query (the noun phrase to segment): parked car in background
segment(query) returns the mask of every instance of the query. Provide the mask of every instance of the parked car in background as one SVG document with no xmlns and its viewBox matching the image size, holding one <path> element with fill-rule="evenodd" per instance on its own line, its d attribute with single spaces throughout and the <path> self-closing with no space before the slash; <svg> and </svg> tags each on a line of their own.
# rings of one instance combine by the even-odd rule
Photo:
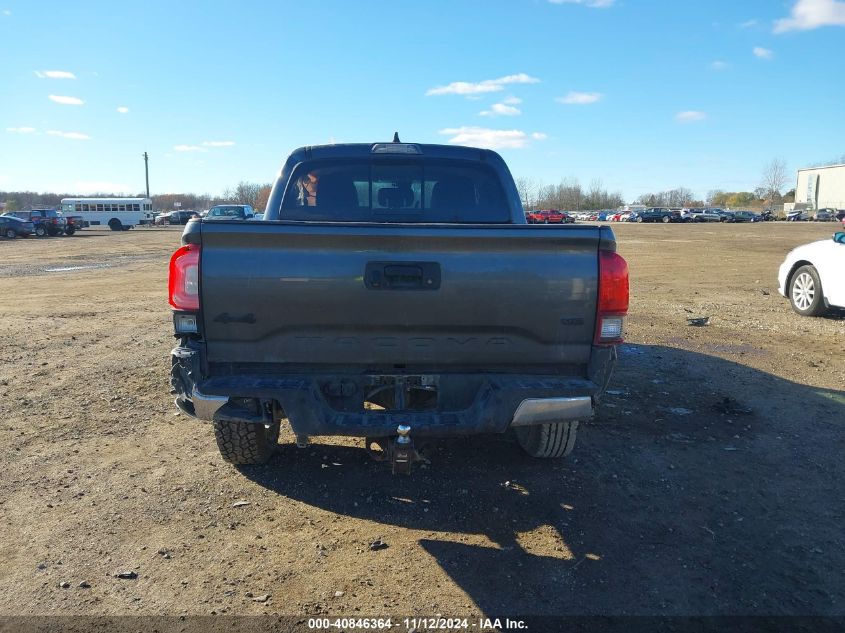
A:
<svg viewBox="0 0 845 633">
<path fill-rule="evenodd" d="M 640 212 L 637 215 L 636 222 L 661 222 L 665 223 L 674 222 L 679 222 L 683 221 L 681 217 L 680 211 L 674 211 L 665 207 L 653 207 Z"/>
<path fill-rule="evenodd" d="M 527 212 L 526 213 L 526 220 L 529 224 L 538 223 L 542 223 L 543 219 L 541 215 L 539 210 L 532 210 Z"/>
<path fill-rule="evenodd" d="M 726 217 L 723 210 L 718 208 L 707 208 L 694 213 L 690 213 L 690 217 L 696 222 L 721 222 L 725 221 Z"/>
<path fill-rule="evenodd" d="M 64 231 L 65 235 L 70 236 L 74 235 L 75 233 L 88 225 L 82 216 L 65 214 L 59 210 L 58 215 L 64 219 Z"/>
<path fill-rule="evenodd" d="M 0 217 L 0 235 L 6 238 L 13 239 L 17 237 L 26 237 L 30 235 L 34 232 L 34 225 L 33 223 L 11 215 L 4 215 Z"/>
<path fill-rule="evenodd" d="M 561 211 L 547 209 L 538 211 L 537 214 L 540 219 L 538 223 L 551 224 L 558 224 L 565 223 L 565 216 Z"/>
<path fill-rule="evenodd" d="M 736 211 L 732 213 L 732 222 L 758 222 L 762 220 L 758 215 L 748 211 Z"/>
<path fill-rule="evenodd" d="M 209 220 L 247 220 L 252 218 L 254 214 L 253 209 L 250 205 L 229 204 L 225 205 L 218 205 L 210 208 L 205 218 Z"/>
<path fill-rule="evenodd" d="M 166 212 L 158 215 L 155 217 L 154 224 L 159 225 L 183 225 L 192 219 L 200 217 L 197 213 L 191 210 L 176 210 L 174 211 Z"/>
<path fill-rule="evenodd" d="M 813 221 L 836 221 L 836 209 L 826 208 L 824 209 L 820 209 L 816 211 L 813 217 Z"/>
<path fill-rule="evenodd" d="M 805 210 L 794 210 L 787 213 L 786 221 L 809 221 L 810 217 L 809 211 Z"/>
<path fill-rule="evenodd" d="M 842 273 L 845 268 L 845 232 L 837 232 L 832 239 L 827 239 L 800 246 L 788 253 L 778 272 L 779 293 L 789 299 L 795 312 L 804 316 L 817 316 L 822 315 L 832 308 L 845 309 L 845 277 Z"/>
<path fill-rule="evenodd" d="M 705 209 L 701 208 L 690 208 L 686 207 L 681 209 L 680 210 L 680 215 L 684 221 L 693 221 L 693 217 L 696 213 L 700 213 Z"/>
</svg>

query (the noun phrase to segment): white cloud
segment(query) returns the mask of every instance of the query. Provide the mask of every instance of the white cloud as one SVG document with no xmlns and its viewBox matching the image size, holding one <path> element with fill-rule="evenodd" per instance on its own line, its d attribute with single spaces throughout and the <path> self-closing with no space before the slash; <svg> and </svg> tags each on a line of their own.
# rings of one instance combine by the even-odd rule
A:
<svg viewBox="0 0 845 633">
<path fill-rule="evenodd" d="M 517 116 L 523 113 L 519 109 L 503 102 L 501 103 L 497 103 L 492 105 L 490 110 L 486 110 L 479 113 L 482 116 L 492 117 L 501 116 Z"/>
<path fill-rule="evenodd" d="M 483 81 L 474 83 L 470 82 L 454 82 L 447 85 L 429 89 L 426 93 L 426 96 L 430 96 L 447 94 L 472 95 L 483 93 L 498 92 L 503 90 L 505 85 L 514 84 L 528 84 L 539 83 L 539 79 L 530 76 L 524 73 L 514 74 L 496 79 Z"/>
<path fill-rule="evenodd" d="M 592 8 L 610 8 L 615 4 L 615 0 L 549 0 L 550 3 L 555 4 L 580 4 Z"/>
<path fill-rule="evenodd" d="M 117 107 L 117 112 L 124 114 L 129 112 L 129 108 L 125 106 L 119 106 L 121 107 Z"/>
<path fill-rule="evenodd" d="M 74 191 L 81 194 L 110 193 L 120 194 L 130 192 L 131 188 L 127 184 L 101 181 L 77 181 L 74 187 Z"/>
<path fill-rule="evenodd" d="M 177 145 L 173 147 L 174 151 L 181 152 L 197 152 L 208 151 L 202 147 L 193 145 L 180 144 L 182 145 Z"/>
<path fill-rule="evenodd" d="M 52 71 L 35 71 L 36 76 L 40 78 L 67 79 L 76 79 L 76 77 L 73 73 L 66 71 L 50 70 Z"/>
<path fill-rule="evenodd" d="M 49 99 L 57 103 L 68 105 L 83 105 L 84 101 L 75 97 L 65 96 L 49 95 Z"/>
<path fill-rule="evenodd" d="M 845 3 L 840 0 L 797 0 L 791 11 L 791 17 L 781 19 L 776 21 L 773 29 L 774 33 L 782 33 L 794 30 L 810 30 L 825 26 L 845 26 Z"/>
<path fill-rule="evenodd" d="M 751 19 L 749 20 L 744 22 L 740 24 L 739 23 L 739 27 L 744 29 L 751 28 L 757 25 L 759 20 L 755 19 Z"/>
<path fill-rule="evenodd" d="M 538 133 L 536 132 L 531 134 L 532 139 L 537 140 L 543 140 L 547 139 L 547 134 L 543 133 Z"/>
<path fill-rule="evenodd" d="M 10 127 L 6 128 L 7 132 L 23 134 L 34 133 L 37 129 L 30 127 Z"/>
<path fill-rule="evenodd" d="M 204 141 L 201 146 L 210 147 L 229 147 L 237 144 L 233 141 Z"/>
<path fill-rule="evenodd" d="M 534 133 L 530 135 L 520 130 L 499 130 L 469 126 L 457 128 L 448 128 L 439 130 L 438 134 L 449 136 L 448 142 L 452 144 L 465 145 L 493 149 L 517 149 L 526 147 L 531 139 L 538 140 L 544 139 L 547 135 L 540 133 Z"/>
<path fill-rule="evenodd" d="M 699 111 L 683 111 L 675 114 L 675 120 L 682 123 L 687 123 L 705 120 L 707 116 L 706 113 Z"/>
<path fill-rule="evenodd" d="M 710 63 L 710 68 L 718 71 L 727 69 L 730 65 L 726 62 L 717 60 Z"/>
<path fill-rule="evenodd" d="M 590 93 L 570 91 L 565 97 L 559 97 L 555 100 L 563 104 L 576 105 L 586 105 L 598 102 L 603 96 L 601 93 Z"/>
<path fill-rule="evenodd" d="M 522 99 L 513 96 L 505 98 L 501 102 L 507 105 L 517 105 L 522 103 Z"/>
<path fill-rule="evenodd" d="M 66 132 L 54 130 L 49 130 L 45 133 L 52 136 L 57 136 L 68 139 L 77 140 L 89 140 L 90 136 L 82 133 L 74 132 Z"/>
<path fill-rule="evenodd" d="M 757 57 L 761 59 L 772 59 L 774 55 L 772 50 L 757 46 L 753 50 L 753 54 Z"/>
</svg>

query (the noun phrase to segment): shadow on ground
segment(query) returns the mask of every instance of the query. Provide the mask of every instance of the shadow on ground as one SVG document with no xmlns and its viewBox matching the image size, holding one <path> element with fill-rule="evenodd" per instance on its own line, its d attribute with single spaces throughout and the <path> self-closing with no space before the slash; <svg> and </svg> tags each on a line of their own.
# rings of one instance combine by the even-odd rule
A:
<svg viewBox="0 0 845 633">
<path fill-rule="evenodd" d="M 278 494 L 339 514 L 430 533 L 419 539 L 419 545 L 488 616 L 579 614 L 703 615 L 768 614 L 845 614 L 845 541 L 842 528 L 845 505 L 842 433 L 845 428 L 845 392 L 815 389 L 715 357 L 665 347 L 624 345 L 619 368 L 597 419 L 583 426 L 574 454 L 564 462 L 528 460 L 509 436 L 462 439 L 436 446 L 431 465 L 407 477 L 393 477 L 386 466 L 369 461 L 362 449 L 319 443 L 305 450 L 282 446 L 270 466 L 241 469 L 245 476 Z M 491 545 L 463 543 L 460 535 L 486 535 Z"/>
</svg>

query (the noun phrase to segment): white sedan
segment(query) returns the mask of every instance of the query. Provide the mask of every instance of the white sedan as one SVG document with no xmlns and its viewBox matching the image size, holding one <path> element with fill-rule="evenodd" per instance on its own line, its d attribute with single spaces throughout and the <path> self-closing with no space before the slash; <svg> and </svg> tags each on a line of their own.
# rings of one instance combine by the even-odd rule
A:
<svg viewBox="0 0 845 633">
<path fill-rule="evenodd" d="M 790 252 L 779 269 L 778 277 L 780 294 L 789 299 L 796 313 L 806 316 L 819 316 L 831 308 L 845 309 L 845 232 L 837 232 L 832 239 L 823 240 L 800 246 Z"/>
</svg>

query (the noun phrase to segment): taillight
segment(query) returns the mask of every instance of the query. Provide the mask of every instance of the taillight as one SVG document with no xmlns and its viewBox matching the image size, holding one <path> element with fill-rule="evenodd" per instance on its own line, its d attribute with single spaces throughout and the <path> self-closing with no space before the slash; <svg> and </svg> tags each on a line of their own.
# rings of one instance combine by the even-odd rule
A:
<svg viewBox="0 0 845 633">
<path fill-rule="evenodd" d="M 595 337 L 594 342 L 599 345 L 611 345 L 623 342 L 624 338 L 624 326 L 629 304 L 629 277 L 627 261 L 615 252 L 599 251 L 599 277 L 598 300 Z"/>
<path fill-rule="evenodd" d="M 181 310 L 196 311 L 200 310 L 199 285 L 199 275 L 200 245 L 189 244 L 178 249 L 171 257 L 169 269 L 169 303 L 174 309 Z"/>
</svg>

